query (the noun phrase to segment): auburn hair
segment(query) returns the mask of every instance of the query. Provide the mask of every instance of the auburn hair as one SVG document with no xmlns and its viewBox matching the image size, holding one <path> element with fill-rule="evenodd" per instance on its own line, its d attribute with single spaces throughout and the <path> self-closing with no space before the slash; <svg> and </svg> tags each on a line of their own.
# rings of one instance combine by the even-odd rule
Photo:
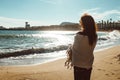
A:
<svg viewBox="0 0 120 80">
<path fill-rule="evenodd" d="M 89 44 L 89 45 L 93 45 L 93 43 L 97 41 L 97 35 L 96 31 L 97 29 L 97 25 L 96 25 L 94 20 L 93 17 L 87 14 L 84 14 L 81 18 L 81 24 L 83 25 L 81 25 L 83 28 L 83 34 L 84 34 L 88 36 Z"/>
</svg>

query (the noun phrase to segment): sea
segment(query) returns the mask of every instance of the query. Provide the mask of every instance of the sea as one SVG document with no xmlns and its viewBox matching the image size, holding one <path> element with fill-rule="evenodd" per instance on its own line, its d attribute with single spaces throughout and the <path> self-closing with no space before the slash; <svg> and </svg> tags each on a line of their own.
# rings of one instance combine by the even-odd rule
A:
<svg viewBox="0 0 120 80">
<path fill-rule="evenodd" d="M 33 65 L 45 63 L 47 62 L 56 60 L 61 58 L 65 58 L 66 56 L 66 50 L 69 45 L 73 43 L 75 34 L 78 32 L 76 31 L 36 31 L 18 30 L 0 30 L 0 54 L 10 54 L 14 52 L 16 52 L 16 53 L 20 51 L 28 50 L 28 54 L 29 52 L 29 50 L 42 49 L 43 49 L 46 51 L 34 52 L 31 54 L 20 55 L 15 57 L 13 56 L 5 58 L 0 58 L 0 66 L 4 66 L 25 65 Z M 97 32 L 98 36 L 98 39 L 97 44 L 95 50 L 96 51 L 102 50 L 113 46 L 120 45 L 120 32 L 118 30 L 114 30 L 110 32 L 100 31 Z"/>
</svg>

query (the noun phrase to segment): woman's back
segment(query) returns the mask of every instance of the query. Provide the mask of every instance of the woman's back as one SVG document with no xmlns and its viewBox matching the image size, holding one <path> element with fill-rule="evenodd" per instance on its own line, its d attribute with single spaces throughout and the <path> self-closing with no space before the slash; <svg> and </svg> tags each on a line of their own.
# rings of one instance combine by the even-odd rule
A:
<svg viewBox="0 0 120 80">
<path fill-rule="evenodd" d="M 94 20 L 92 16 L 85 14 L 84 14 L 79 21 L 80 23 L 81 28 L 82 26 L 82 32 L 78 32 L 75 36 L 74 38 L 74 42 L 71 48 L 70 46 L 70 49 L 68 49 L 67 53 L 69 56 L 67 60 L 67 62 L 65 62 L 65 64 L 68 63 L 68 66 L 71 61 L 72 61 L 72 64 L 74 68 L 74 80 L 90 80 L 91 71 L 92 69 L 92 65 L 94 60 L 94 56 L 93 53 L 97 40 L 96 25 Z M 72 55 L 72 59 L 71 58 Z"/>
<path fill-rule="evenodd" d="M 74 42 L 72 49 L 72 63 L 75 67 L 76 66 L 84 68 L 91 68 L 93 63 L 94 58 L 93 53 L 94 47 L 95 49 L 96 42 L 92 45 L 93 46 L 89 45 L 88 35 L 87 37 L 86 35 L 77 33 L 75 37 Z"/>
</svg>

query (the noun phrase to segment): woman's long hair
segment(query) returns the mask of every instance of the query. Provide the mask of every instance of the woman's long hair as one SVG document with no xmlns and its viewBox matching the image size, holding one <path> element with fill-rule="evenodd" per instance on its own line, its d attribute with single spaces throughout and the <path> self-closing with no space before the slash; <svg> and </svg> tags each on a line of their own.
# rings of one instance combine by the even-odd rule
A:
<svg viewBox="0 0 120 80">
<path fill-rule="evenodd" d="M 89 40 L 89 45 L 93 45 L 93 43 L 97 41 L 97 36 L 96 29 L 96 25 L 94 20 L 92 16 L 85 14 L 81 17 L 81 22 L 83 29 L 83 34 L 87 35 Z"/>
</svg>

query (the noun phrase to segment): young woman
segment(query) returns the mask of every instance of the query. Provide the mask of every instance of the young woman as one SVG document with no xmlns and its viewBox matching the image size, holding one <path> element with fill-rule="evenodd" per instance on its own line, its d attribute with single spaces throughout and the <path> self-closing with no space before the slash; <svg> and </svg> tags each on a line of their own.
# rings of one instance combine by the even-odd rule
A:
<svg viewBox="0 0 120 80">
<path fill-rule="evenodd" d="M 67 54 L 69 55 L 67 61 L 66 59 L 65 65 L 69 67 L 70 62 L 71 62 L 73 67 L 74 67 L 74 80 L 90 80 L 91 70 L 92 70 L 92 66 L 94 59 L 94 57 L 93 52 L 96 45 L 97 40 L 96 25 L 94 20 L 93 17 L 87 14 L 84 14 L 81 18 L 79 22 L 80 22 L 80 26 L 82 27 L 82 31 L 77 33 L 74 38 L 74 42 L 73 45 L 68 48 Z"/>
<path fill-rule="evenodd" d="M 72 46 L 72 64 L 74 68 L 74 80 L 90 80 L 90 78 L 92 67 L 93 62 L 94 58 L 93 52 L 96 45 L 97 40 L 96 25 L 94 20 L 93 17 L 87 14 L 84 14 L 81 18 L 79 22 L 80 22 L 80 26 L 82 27 L 82 31 L 77 33 L 75 36 L 73 45 Z"/>
</svg>

